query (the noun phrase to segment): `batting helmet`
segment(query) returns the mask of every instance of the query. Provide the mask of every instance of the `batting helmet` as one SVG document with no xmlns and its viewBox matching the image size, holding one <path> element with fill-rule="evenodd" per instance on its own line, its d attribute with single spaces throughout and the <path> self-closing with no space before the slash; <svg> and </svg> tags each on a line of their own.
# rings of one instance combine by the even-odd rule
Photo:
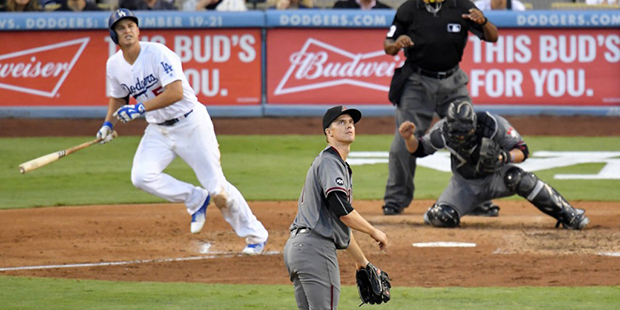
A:
<svg viewBox="0 0 620 310">
<path fill-rule="evenodd" d="M 444 130 L 448 143 L 451 147 L 464 148 L 471 148 L 475 142 L 475 131 L 477 124 L 477 116 L 473 109 L 473 107 L 471 103 L 467 101 L 463 101 L 450 103 L 447 113 L 446 120 L 444 126 Z"/>
<path fill-rule="evenodd" d="M 126 18 L 132 19 L 138 26 L 138 19 L 133 12 L 128 9 L 122 8 L 113 12 L 109 18 L 109 27 L 110 35 L 112 39 L 115 44 L 118 44 L 118 36 L 114 29 L 115 24 L 119 21 Z"/>
</svg>

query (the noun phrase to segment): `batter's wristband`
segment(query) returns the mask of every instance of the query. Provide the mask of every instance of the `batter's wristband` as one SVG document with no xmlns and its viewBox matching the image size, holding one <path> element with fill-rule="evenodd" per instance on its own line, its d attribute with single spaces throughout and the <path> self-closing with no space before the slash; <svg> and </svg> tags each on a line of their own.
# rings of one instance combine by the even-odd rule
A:
<svg viewBox="0 0 620 310">
<path fill-rule="evenodd" d="M 483 23 L 479 25 L 484 26 L 488 23 L 488 19 L 486 16 L 485 19 Z"/>
<path fill-rule="evenodd" d="M 107 121 L 105 121 L 103 125 L 103 126 L 107 126 L 111 129 L 113 129 L 113 124 L 111 122 Z"/>
</svg>

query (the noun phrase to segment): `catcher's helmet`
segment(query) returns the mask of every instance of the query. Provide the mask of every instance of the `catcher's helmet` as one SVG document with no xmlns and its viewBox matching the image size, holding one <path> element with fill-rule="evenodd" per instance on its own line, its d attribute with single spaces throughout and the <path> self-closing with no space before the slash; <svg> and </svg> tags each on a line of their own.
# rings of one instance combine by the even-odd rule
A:
<svg viewBox="0 0 620 310">
<path fill-rule="evenodd" d="M 118 36 L 114 29 L 114 25 L 119 21 L 126 18 L 132 19 L 138 26 L 138 19 L 134 14 L 133 12 L 128 9 L 122 8 L 113 12 L 109 18 L 109 23 L 108 21 L 109 27 L 110 35 L 112 39 L 115 44 L 118 44 Z"/>
<path fill-rule="evenodd" d="M 477 124 L 477 116 L 473 109 L 473 105 L 467 101 L 462 101 L 458 102 L 451 102 L 447 112 L 446 121 L 444 125 L 444 130 L 448 143 L 451 147 L 466 148 L 472 147 L 475 142 L 475 131 Z"/>
</svg>

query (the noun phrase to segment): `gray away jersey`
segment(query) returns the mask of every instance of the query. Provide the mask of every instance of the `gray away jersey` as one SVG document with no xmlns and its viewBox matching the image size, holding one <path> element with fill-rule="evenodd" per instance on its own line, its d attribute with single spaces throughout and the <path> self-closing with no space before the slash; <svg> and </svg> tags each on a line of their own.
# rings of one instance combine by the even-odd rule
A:
<svg viewBox="0 0 620 310">
<path fill-rule="evenodd" d="M 334 241 L 337 249 L 346 249 L 350 241 L 350 228 L 343 223 L 336 214 L 329 209 L 327 202 L 327 197 L 330 192 L 337 191 L 343 192 L 347 195 L 349 203 L 352 203 L 352 180 L 351 176 L 352 172 L 348 164 L 343 160 L 335 149 L 330 146 L 325 149 L 316 157 L 307 173 L 306 179 L 298 203 L 298 212 L 290 230 L 301 227 L 309 228 L 315 233 Z"/>
</svg>

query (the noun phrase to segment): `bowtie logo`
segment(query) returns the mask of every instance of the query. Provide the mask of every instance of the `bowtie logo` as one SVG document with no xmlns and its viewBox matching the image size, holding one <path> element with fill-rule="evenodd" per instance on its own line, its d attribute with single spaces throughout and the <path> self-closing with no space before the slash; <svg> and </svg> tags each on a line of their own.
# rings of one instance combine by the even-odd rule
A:
<svg viewBox="0 0 620 310">
<path fill-rule="evenodd" d="M 387 92 L 389 87 L 384 78 L 392 76 L 395 68 L 402 66 L 405 61 L 397 57 L 386 56 L 383 50 L 366 53 L 353 53 L 309 37 L 299 52 L 292 53 L 289 58 L 290 66 L 274 91 L 274 95 L 282 95 L 336 86 L 346 84 Z"/>
<path fill-rule="evenodd" d="M 84 38 L 77 39 L 0 55 L 0 88 L 29 94 L 52 98 L 56 96 L 61 87 L 80 57 L 90 39 L 88 36 Z M 64 55 L 66 59 L 58 59 L 58 55 Z"/>
</svg>

